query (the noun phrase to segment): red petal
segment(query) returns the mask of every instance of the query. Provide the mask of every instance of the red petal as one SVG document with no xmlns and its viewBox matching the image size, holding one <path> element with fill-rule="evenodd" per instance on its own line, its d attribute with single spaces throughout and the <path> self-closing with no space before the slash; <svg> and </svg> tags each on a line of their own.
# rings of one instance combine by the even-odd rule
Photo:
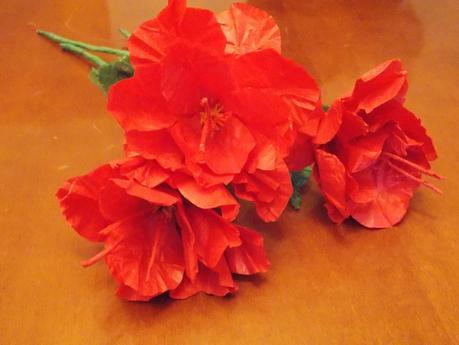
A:
<svg viewBox="0 0 459 345">
<path fill-rule="evenodd" d="M 257 214 L 266 222 L 276 221 L 282 213 L 287 205 L 293 191 L 289 170 L 282 159 L 278 157 L 274 170 L 265 170 L 258 169 L 251 173 L 243 173 L 235 178 L 233 183 L 235 193 L 239 198 L 255 202 Z"/>
<path fill-rule="evenodd" d="M 148 202 L 135 196 L 129 195 L 126 192 L 125 187 L 119 185 L 111 179 L 106 181 L 104 186 L 101 190 L 99 195 L 98 202 L 99 209 L 102 215 L 111 222 L 115 222 L 137 213 L 142 210 L 147 210 L 151 207 Z"/>
<path fill-rule="evenodd" d="M 240 172 L 245 164 L 249 154 L 255 146 L 255 141 L 249 130 L 235 117 L 231 116 L 220 129 L 215 132 L 208 140 L 206 144 L 206 148 L 204 153 L 205 161 L 210 169 L 217 174 L 235 174 Z"/>
<path fill-rule="evenodd" d="M 196 238 L 192 227 L 189 221 L 183 205 L 184 204 L 178 202 L 176 212 L 176 220 L 180 228 L 184 257 L 186 276 L 193 282 L 198 272 L 198 255 L 196 247 Z"/>
<path fill-rule="evenodd" d="M 361 116 L 356 115 L 356 114 L 345 109 L 341 101 L 336 101 L 332 106 L 329 111 L 335 111 L 341 113 L 342 122 L 336 137 L 340 142 L 346 142 L 358 137 L 368 134 L 369 130 L 367 124 Z"/>
<path fill-rule="evenodd" d="M 343 144 L 337 151 L 341 161 L 345 163 L 347 170 L 351 173 L 357 172 L 365 169 L 377 161 L 381 154 L 385 143 L 390 134 L 390 130 L 379 130 L 381 131 L 357 138 L 347 144 Z"/>
<path fill-rule="evenodd" d="M 160 131 L 142 132 L 133 131 L 126 133 L 126 150 L 128 155 L 139 155 L 147 159 L 151 159 L 155 160 L 164 168 L 174 170 L 181 168 L 183 163 L 183 156 L 168 131 L 164 130 L 158 130 Z"/>
<path fill-rule="evenodd" d="M 313 151 L 315 147 L 310 137 L 302 133 L 298 133 L 297 137 L 293 145 L 290 150 L 289 156 L 285 157 L 285 161 L 290 171 L 300 171 L 313 163 Z"/>
<path fill-rule="evenodd" d="M 322 193 L 326 201 L 326 206 L 330 217 L 335 223 L 339 223 L 349 216 L 349 212 L 347 207 L 346 186 L 346 170 L 344 166 L 336 156 L 319 149 L 316 152 L 315 176 L 317 180 Z"/>
<path fill-rule="evenodd" d="M 325 115 L 322 109 L 319 87 L 312 77 L 301 66 L 290 60 L 271 50 L 266 50 L 245 55 L 233 61 L 236 79 L 240 88 L 251 88 L 261 90 L 269 91 L 274 94 L 281 97 L 289 106 L 288 112 L 289 116 L 295 127 L 300 129 L 304 133 L 312 137 L 316 136 L 322 118 Z M 328 122 L 327 126 L 332 126 Z"/>
<path fill-rule="evenodd" d="M 238 119 L 233 116 L 229 117 L 220 128 L 211 133 L 207 139 L 204 151 L 200 151 L 200 143 L 201 129 L 199 125 L 199 118 L 197 116 L 180 121 L 173 127 L 171 133 L 180 148 L 190 163 L 192 170 L 198 162 L 206 166 L 216 175 L 227 175 L 239 173 L 242 169 L 246 162 L 249 154 L 255 146 L 255 141 L 249 130 Z"/>
<path fill-rule="evenodd" d="M 148 187 L 153 188 L 164 182 L 168 179 L 170 174 L 155 161 L 146 161 L 140 157 L 135 157 L 121 166 L 120 171 L 121 175 L 125 177 L 130 180 L 136 181 L 143 185 Z"/>
<path fill-rule="evenodd" d="M 237 228 L 229 222 L 220 216 L 213 210 L 202 210 L 193 206 L 184 208 L 195 237 L 195 243 L 198 256 L 200 261 L 208 267 L 213 268 L 221 259 L 226 248 L 231 247 L 239 246 L 241 242 Z"/>
<path fill-rule="evenodd" d="M 241 3 L 231 4 L 230 9 L 217 15 L 218 22 L 222 25 L 222 29 L 228 42 L 226 48 L 226 53 L 242 55 L 250 52 L 267 49 L 273 49 L 280 53 L 281 49 L 281 37 L 279 28 L 272 17 L 264 11 L 250 5 Z"/>
<path fill-rule="evenodd" d="M 167 54 L 169 47 L 179 39 L 183 39 L 198 43 L 205 43 L 207 47 L 223 53 L 226 43 L 226 39 L 213 13 L 207 10 L 186 8 L 186 1 L 181 1 L 170 1 L 168 6 L 155 18 L 145 22 L 133 32 L 128 42 L 131 62 L 136 69 L 140 66 L 159 62 Z"/>
<path fill-rule="evenodd" d="M 237 290 L 237 287 L 231 277 L 231 273 L 224 258 L 223 257 L 219 264 L 215 268 L 210 269 L 201 264 L 200 263 L 199 272 L 194 282 L 185 277 L 178 288 L 170 292 L 170 297 L 177 299 L 185 299 L 199 292 L 204 292 L 211 295 L 220 296 L 224 296 Z"/>
<path fill-rule="evenodd" d="M 402 176 L 383 163 L 374 167 L 353 175 L 358 185 L 359 191 L 359 195 L 365 193 L 366 202 L 355 202 L 350 199 L 350 210 L 351 216 L 361 224 L 369 228 L 385 228 L 390 227 L 400 222 L 406 213 L 413 194 L 414 190 L 418 185 Z"/>
<path fill-rule="evenodd" d="M 187 162 L 186 165 L 189 171 L 193 176 L 199 185 L 206 187 L 210 187 L 222 184 L 227 186 L 233 179 L 235 174 L 217 174 L 212 171 L 204 164 L 196 164 L 192 162 Z"/>
<path fill-rule="evenodd" d="M 112 182 L 121 188 L 123 188 L 128 195 L 147 201 L 152 204 L 157 205 L 166 206 L 170 206 L 178 202 L 179 198 L 178 194 L 167 186 L 161 186 L 154 188 L 150 188 L 142 185 L 134 181 L 131 181 L 119 179 L 112 179 Z"/>
<path fill-rule="evenodd" d="M 113 247 L 104 258 L 112 274 L 122 286 L 126 286 L 134 291 L 136 295 L 128 294 L 130 299 L 140 297 L 139 300 L 144 300 L 148 297 L 153 297 L 177 287 L 183 279 L 184 266 L 180 239 L 173 223 L 160 213 L 149 215 L 140 215 L 119 223 L 117 227 L 112 228 L 107 238 L 106 247 Z M 122 288 L 120 294 L 126 296 L 126 289 Z"/>
<path fill-rule="evenodd" d="M 160 92 L 160 79 L 159 66 L 152 65 L 146 68 L 138 69 L 134 77 L 122 80 L 111 87 L 108 96 L 108 109 L 124 129 L 126 131 L 136 130 L 141 131 L 146 131 L 157 130 L 169 127 L 176 121 L 175 117 L 167 110 L 167 105 Z"/>
<path fill-rule="evenodd" d="M 266 272 L 270 265 L 270 263 L 265 252 L 263 242 L 263 237 L 255 231 L 241 226 L 237 226 L 242 242 L 241 246 L 233 248 L 228 248 L 225 253 L 226 258 L 231 271 L 238 274 L 249 275 L 261 272 Z"/>
<path fill-rule="evenodd" d="M 196 182 L 193 178 L 183 175 L 177 175 L 174 179 L 175 184 L 180 192 L 185 198 L 198 207 L 204 209 L 220 208 L 224 217 L 229 220 L 233 220 L 237 215 L 239 211 L 239 204 L 223 185 L 219 185 L 206 188 L 199 185 Z"/>
<path fill-rule="evenodd" d="M 352 95 L 352 102 L 356 105 L 356 109 L 362 109 L 368 114 L 376 108 L 389 101 L 394 99 L 400 102 L 403 102 L 407 89 L 407 85 L 406 72 L 403 68 L 401 62 L 398 60 L 390 60 L 369 71 L 356 81 Z"/>
<path fill-rule="evenodd" d="M 335 106 L 332 106 L 329 110 L 320 117 L 320 120 L 316 135 L 314 139 L 314 143 L 319 144 L 324 144 L 332 140 L 339 130 L 341 126 L 342 122 L 342 111 Z"/>
<path fill-rule="evenodd" d="M 180 41 L 173 45 L 164 60 L 161 72 L 161 88 L 162 94 L 167 101 L 170 110 L 177 114 L 193 114 L 200 111 L 201 103 L 201 99 L 205 97 L 213 101 L 222 101 L 226 96 L 230 92 L 235 88 L 234 82 L 229 65 L 223 57 L 208 49 L 201 46 L 191 44 L 184 41 Z"/>
<path fill-rule="evenodd" d="M 99 209 L 98 201 L 101 190 L 109 178 L 116 176 L 117 170 L 113 166 L 106 164 L 86 175 L 70 179 L 60 187 L 56 194 L 60 204 L 62 212 L 69 224 L 82 236 L 91 241 L 101 241 L 105 238 L 98 232 L 108 225 L 108 221 L 102 214 Z"/>
<path fill-rule="evenodd" d="M 285 146 L 286 139 L 285 136 L 291 125 L 289 119 L 290 110 L 288 105 L 281 97 L 276 95 L 270 91 L 262 91 L 248 88 L 234 93 L 230 101 L 224 109 L 232 109 L 234 115 L 238 117 L 252 132 L 257 131 L 266 137 L 272 142 L 280 147 Z"/>
<path fill-rule="evenodd" d="M 436 151 L 431 138 L 428 135 L 426 130 L 422 125 L 420 119 L 414 114 L 396 102 L 391 102 L 375 110 L 367 120 L 371 127 L 371 130 L 375 130 L 385 125 L 389 122 L 393 122 L 397 124 L 407 136 L 423 144 L 423 149 L 428 159 L 432 161 L 436 159 L 437 157 Z"/>
</svg>

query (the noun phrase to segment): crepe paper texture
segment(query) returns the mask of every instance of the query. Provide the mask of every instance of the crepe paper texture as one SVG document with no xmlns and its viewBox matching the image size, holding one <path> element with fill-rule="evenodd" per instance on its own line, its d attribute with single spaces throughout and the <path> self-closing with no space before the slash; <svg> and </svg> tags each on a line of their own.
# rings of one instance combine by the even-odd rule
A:
<svg viewBox="0 0 459 345">
<path fill-rule="evenodd" d="M 93 67 L 89 78 L 107 94 L 108 110 L 123 129 L 125 157 L 118 161 L 108 163 L 85 175 L 69 179 L 57 192 L 62 212 L 70 225 L 84 238 L 104 244 L 104 250 L 81 263 L 86 267 L 104 259 L 118 286 L 117 295 L 126 300 L 145 301 L 164 293 L 181 300 L 200 292 L 220 296 L 235 292 L 237 287 L 232 274 L 251 275 L 267 271 L 270 264 L 260 234 L 235 222 L 240 210 L 239 199 L 253 203 L 258 216 L 265 222 L 277 221 L 289 203 L 298 210 L 302 201 L 302 190 L 312 172 L 326 201 L 325 206 L 332 221 L 339 223 L 350 217 L 368 228 L 382 228 L 394 226 L 403 218 L 415 189 L 421 185 L 440 191 L 422 178 L 422 174 L 437 178 L 442 178 L 430 170 L 430 162 L 436 158 L 435 149 L 420 120 L 403 106 L 407 87 L 406 73 L 399 60 L 391 60 L 377 67 L 358 79 L 352 91 L 329 106 L 322 104 L 320 90 L 316 82 L 303 67 L 281 55 L 281 32 L 272 17 L 265 12 L 250 5 L 237 3 L 218 15 L 205 9 L 187 7 L 186 0 L 169 0 L 168 5 L 155 17 L 143 23 L 132 32 L 119 31 L 127 40 L 127 50 L 91 45 L 39 30 L 39 34 L 59 44 L 65 50 L 86 59 Z M 113 55 L 113 60 L 107 62 L 96 54 L 100 52 Z"/>
<path fill-rule="evenodd" d="M 83 266 L 89 266 L 103 258 L 119 285 L 117 293 L 123 299 L 144 301 L 168 291 L 172 298 L 183 299 L 201 291 L 218 296 L 223 296 L 238 289 L 230 273 L 248 275 L 266 271 L 269 266 L 269 262 L 264 251 L 262 238 L 256 231 L 229 222 L 238 204 L 223 186 L 202 188 L 191 177 L 179 172 L 169 172 L 156 162 L 137 157 L 133 157 L 104 165 L 86 175 L 73 178 L 66 182 L 57 193 L 63 213 L 68 221 L 80 235 L 91 241 L 104 242 L 104 249 L 93 257 L 82 262 Z"/>
<path fill-rule="evenodd" d="M 368 228 L 387 228 L 399 223 L 405 215 L 414 192 L 419 186 L 423 185 L 439 193 L 439 189 L 424 180 L 422 174 L 439 179 L 443 178 L 430 170 L 430 162 L 436 159 L 437 155 L 431 139 L 415 114 L 403 107 L 408 86 L 406 73 L 399 60 L 390 60 L 371 70 L 357 80 L 353 89 L 349 94 L 335 101 L 328 111 L 328 116 L 341 123 L 332 141 L 318 148 L 315 153 L 314 175 L 326 200 L 326 208 L 331 219 L 338 224 L 349 216 Z"/>
</svg>

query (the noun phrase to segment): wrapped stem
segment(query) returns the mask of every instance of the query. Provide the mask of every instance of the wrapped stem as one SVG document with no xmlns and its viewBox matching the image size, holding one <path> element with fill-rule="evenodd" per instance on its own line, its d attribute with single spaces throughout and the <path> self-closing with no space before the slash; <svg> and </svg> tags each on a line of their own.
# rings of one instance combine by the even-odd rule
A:
<svg viewBox="0 0 459 345">
<path fill-rule="evenodd" d="M 112 47 L 98 46 L 94 45 L 85 43 L 80 41 L 73 40 L 57 35 L 53 33 L 41 30 L 37 30 L 37 34 L 38 34 L 54 42 L 62 44 L 71 45 L 81 48 L 83 48 L 91 51 L 104 53 L 116 55 L 121 56 L 128 56 L 129 52 L 126 50 L 111 48 Z"/>
</svg>

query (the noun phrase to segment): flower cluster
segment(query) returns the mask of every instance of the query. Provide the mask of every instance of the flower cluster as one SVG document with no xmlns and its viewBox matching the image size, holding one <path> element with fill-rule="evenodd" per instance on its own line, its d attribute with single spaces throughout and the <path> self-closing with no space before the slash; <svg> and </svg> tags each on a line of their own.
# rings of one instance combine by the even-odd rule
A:
<svg viewBox="0 0 459 345">
<path fill-rule="evenodd" d="M 250 275 L 266 271 L 270 264 L 265 253 L 262 237 L 255 231 L 233 223 L 239 212 L 239 199 L 254 203 L 257 214 L 264 222 L 277 221 L 293 194 L 292 177 L 296 188 L 304 184 L 310 173 L 304 168 L 313 165 L 313 173 L 326 202 L 325 206 L 332 221 L 339 223 L 350 217 L 368 228 L 383 228 L 395 225 L 404 217 L 415 189 L 422 185 L 440 191 L 424 180 L 421 175 L 442 178 L 430 170 L 430 162 L 436 158 L 434 146 L 418 118 L 403 106 L 407 87 L 406 73 L 399 60 L 391 60 L 375 68 L 357 80 L 352 91 L 335 102 L 324 112 L 318 85 L 301 66 L 281 55 L 280 30 L 271 16 L 247 4 L 235 4 L 219 15 L 204 9 L 188 8 L 185 0 L 170 0 L 157 17 L 142 23 L 128 38 L 128 51 L 87 45 L 44 32 L 39 33 L 57 42 L 65 49 L 90 58 L 100 68 L 93 70 L 91 76 L 108 94 L 108 109 L 123 129 L 125 141 L 125 157 L 119 161 L 108 163 L 85 175 L 68 180 L 57 192 L 63 214 L 75 230 L 87 240 L 104 243 L 104 250 L 82 263 L 85 267 L 104 259 L 118 285 L 117 293 L 122 299 L 144 301 L 167 292 L 173 298 L 186 298 L 198 292 L 222 296 L 237 290 L 232 274 Z M 84 48 L 121 55 L 121 59 L 106 64 L 98 57 L 82 52 Z"/>
<path fill-rule="evenodd" d="M 248 275 L 268 270 L 269 262 L 264 251 L 262 237 L 254 231 L 232 223 L 240 211 L 237 198 L 253 202 L 260 218 L 267 222 L 276 221 L 287 205 L 292 192 L 289 168 L 300 169 L 312 163 L 314 140 L 329 135 L 317 84 L 301 67 L 280 54 L 280 32 L 272 17 L 260 10 L 245 4 L 235 4 L 229 10 L 217 15 L 205 9 L 187 8 L 185 0 L 172 0 L 158 16 L 140 25 L 128 39 L 128 49 L 134 75 L 113 85 L 108 92 L 108 109 L 124 130 L 126 159 L 105 165 L 86 175 L 70 179 L 57 192 L 64 216 L 78 233 L 89 240 L 105 243 L 105 249 L 82 265 L 87 266 L 103 258 L 119 285 L 118 296 L 130 300 L 146 300 L 168 291 L 172 298 L 185 298 L 199 291 L 222 296 L 237 289 L 231 273 Z"/>
</svg>

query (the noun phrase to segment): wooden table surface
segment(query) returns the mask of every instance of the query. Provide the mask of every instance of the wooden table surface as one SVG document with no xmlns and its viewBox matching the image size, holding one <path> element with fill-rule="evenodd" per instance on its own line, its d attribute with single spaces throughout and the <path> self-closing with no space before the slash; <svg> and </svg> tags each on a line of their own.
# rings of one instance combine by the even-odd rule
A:
<svg viewBox="0 0 459 345">
<path fill-rule="evenodd" d="M 254 279 L 239 279 L 240 289 L 234 297 L 220 299 L 200 294 L 183 302 L 160 298 L 148 303 L 124 303 L 114 295 L 115 285 L 103 263 L 84 270 L 78 262 L 96 253 L 101 248 L 78 237 L 64 221 L 54 197 L 55 190 L 66 178 L 83 173 L 104 162 L 121 156 L 122 133 L 115 122 L 105 111 L 105 98 L 87 79 L 89 66 L 33 34 L 36 27 L 94 43 L 121 46 L 123 42 L 116 30 L 121 27 L 131 30 L 141 21 L 156 14 L 166 1 L 87 0 L 2 0 L 0 9 L 0 344 L 156 344 L 322 344 L 326 345 L 369 344 L 459 344 L 459 186 L 458 182 L 459 92 L 459 4 L 457 0 L 340 0 L 254 0 L 248 2 L 271 12 L 282 28 L 284 53 L 302 64 L 319 80 L 326 103 L 348 90 L 357 76 L 388 58 L 401 57 L 409 74 L 408 106 L 419 115 L 435 140 L 441 158 L 433 165 L 436 171 L 449 177 L 440 184 L 446 195 L 440 197 L 425 189 L 419 190 L 403 223 L 392 229 L 380 231 L 365 230 L 351 222 L 336 227 L 328 220 L 315 184 L 309 183 L 301 212 L 287 210 L 278 223 L 266 225 L 255 219 L 253 210 L 245 207 L 239 220 L 263 232 L 272 265 L 269 273 Z M 190 0 L 190 4 L 219 11 L 228 7 L 231 0 Z"/>
</svg>

